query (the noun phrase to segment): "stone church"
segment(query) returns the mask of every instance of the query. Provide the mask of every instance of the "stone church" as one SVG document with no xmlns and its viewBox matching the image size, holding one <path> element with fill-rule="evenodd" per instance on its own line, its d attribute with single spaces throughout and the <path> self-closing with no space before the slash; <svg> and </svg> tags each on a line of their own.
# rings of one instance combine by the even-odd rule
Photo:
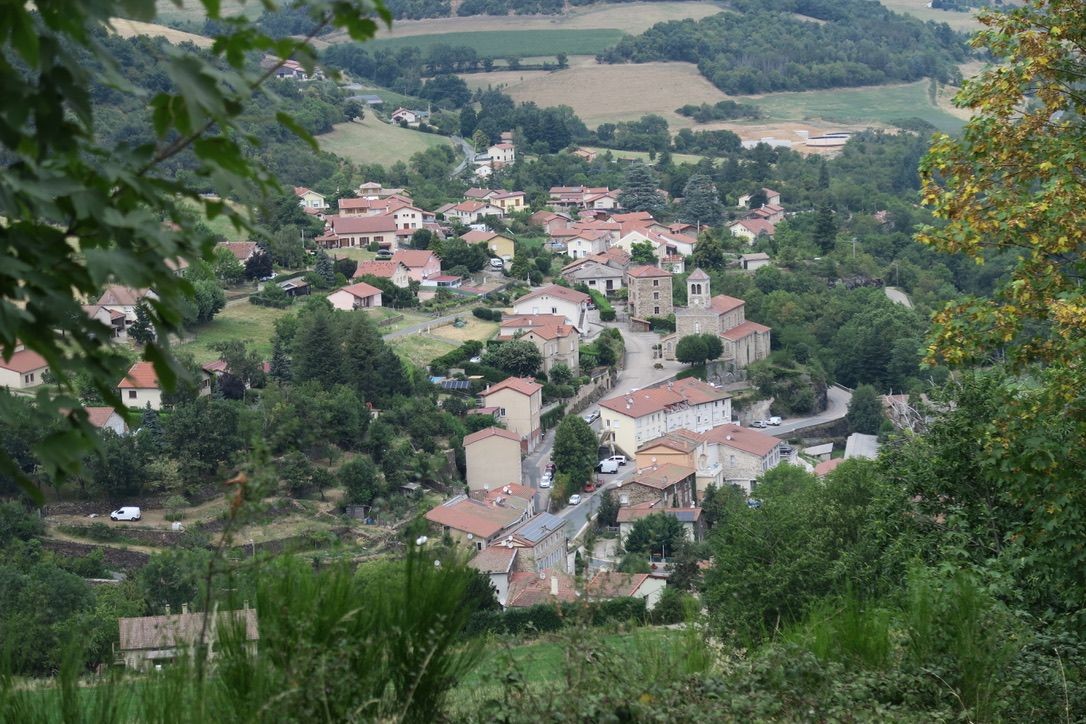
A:
<svg viewBox="0 0 1086 724">
<path fill-rule="evenodd" d="M 697 269 L 687 277 L 687 307 L 674 309 L 677 331 L 661 340 L 662 357 L 675 360 L 675 348 L 679 340 L 687 336 L 697 334 L 713 334 L 719 336 L 723 344 L 723 352 L 719 359 L 732 369 L 743 369 L 752 362 L 766 358 L 770 353 L 771 328 L 745 319 L 745 304 L 743 300 L 725 295 L 711 295 L 710 278 L 702 269 Z"/>
</svg>

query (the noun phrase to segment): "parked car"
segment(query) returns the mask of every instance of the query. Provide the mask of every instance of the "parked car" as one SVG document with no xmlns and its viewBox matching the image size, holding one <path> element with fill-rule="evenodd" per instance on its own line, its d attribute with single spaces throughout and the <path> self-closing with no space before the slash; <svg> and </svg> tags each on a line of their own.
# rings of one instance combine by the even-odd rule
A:
<svg viewBox="0 0 1086 724">
<path fill-rule="evenodd" d="M 768 423 L 764 420 L 754 420 L 751 424 L 751 428 L 766 428 Z"/>
<path fill-rule="evenodd" d="M 778 426 L 782 424 L 782 418 L 778 416 L 771 416 L 768 420 L 769 425 Z"/>
<path fill-rule="evenodd" d="M 626 465 L 628 461 L 627 457 L 624 455 L 612 455 L 611 457 L 607 458 L 607 460 L 615 462 L 619 465 L 622 466 Z"/>
<path fill-rule="evenodd" d="M 553 474 L 549 471 L 547 471 L 542 474 L 541 482 L 545 482 L 549 485 L 553 479 Z"/>
<path fill-rule="evenodd" d="M 110 518 L 115 521 L 137 521 L 141 519 L 141 510 L 139 507 L 131 506 L 124 506 L 110 513 Z"/>
<path fill-rule="evenodd" d="M 598 409 L 594 411 L 585 415 L 583 419 L 584 419 L 586 423 L 591 424 L 600 417 L 600 413 Z"/>
<path fill-rule="evenodd" d="M 376 260 L 388 260 L 392 259 L 393 255 L 392 251 L 388 249 L 382 249 L 377 251 L 375 256 Z"/>
<path fill-rule="evenodd" d="M 572 494 L 569 499 L 569 505 L 573 506 L 578 504 L 581 502 L 582 498 L 580 494 Z"/>
<path fill-rule="evenodd" d="M 599 462 L 596 468 L 597 472 L 605 474 L 617 473 L 619 465 L 619 463 L 611 459 L 606 459 Z"/>
<path fill-rule="evenodd" d="M 552 484 L 552 482 L 550 478 L 545 477 L 541 479 L 539 488 L 543 489 L 550 488 Z"/>
<path fill-rule="evenodd" d="M 585 484 L 584 489 L 585 492 L 590 493 L 595 491 L 597 487 L 596 482 L 590 481 Z"/>
<path fill-rule="evenodd" d="M 504 269 L 504 261 L 500 258 L 491 258 L 489 262 L 490 269 L 499 270 L 499 271 Z"/>
<path fill-rule="evenodd" d="M 556 469 L 556 464 L 552 461 L 547 463 L 546 468 L 547 471 L 553 474 Z"/>
</svg>

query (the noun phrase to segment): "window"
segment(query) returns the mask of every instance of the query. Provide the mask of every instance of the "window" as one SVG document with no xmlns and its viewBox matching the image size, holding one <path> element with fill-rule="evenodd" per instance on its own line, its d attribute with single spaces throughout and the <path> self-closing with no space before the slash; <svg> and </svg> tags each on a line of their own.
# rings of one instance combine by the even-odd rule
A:
<svg viewBox="0 0 1086 724">
<path fill-rule="evenodd" d="M 660 293 L 658 292 L 654 292 L 653 295 L 653 299 L 655 300 L 659 300 L 660 296 Z"/>
<path fill-rule="evenodd" d="M 24 383 L 28 384 L 34 381 L 35 377 L 35 373 L 29 373 L 31 374 L 24 375 Z"/>
<path fill-rule="evenodd" d="M 551 313 L 553 314 L 557 314 L 558 311 L 556 307 L 551 307 Z"/>
<path fill-rule="evenodd" d="M 653 279 L 652 282 L 652 286 L 655 287 L 659 287 L 659 279 Z"/>
<path fill-rule="evenodd" d="M 137 394 L 136 390 L 129 390 L 128 393 L 128 398 L 131 399 L 136 399 L 137 395 Z"/>
<path fill-rule="evenodd" d="M 658 316 L 660 313 L 660 308 L 661 307 L 657 306 L 655 307 L 654 308 L 654 316 Z"/>
<path fill-rule="evenodd" d="M 499 416 L 503 417 L 506 416 L 506 408 L 500 406 L 499 411 Z"/>
</svg>

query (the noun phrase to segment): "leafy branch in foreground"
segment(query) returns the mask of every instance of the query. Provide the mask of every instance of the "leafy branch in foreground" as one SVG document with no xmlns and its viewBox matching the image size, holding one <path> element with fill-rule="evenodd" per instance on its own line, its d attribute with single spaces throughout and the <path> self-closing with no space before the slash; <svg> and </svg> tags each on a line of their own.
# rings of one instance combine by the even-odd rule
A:
<svg viewBox="0 0 1086 724">
<path fill-rule="evenodd" d="M 80 305 L 96 298 L 106 284 L 154 289 L 158 298 L 149 300 L 148 316 L 159 334 L 141 350 L 167 389 L 186 373 L 169 352 L 168 335 L 179 330 L 184 303 L 194 292 L 191 283 L 175 275 L 170 262 L 211 259 L 213 238 L 190 227 L 192 203 L 211 220 L 224 215 L 239 229 L 249 225 L 244 216 L 221 199 L 251 188 L 267 193 L 277 182 L 245 154 L 242 143 L 260 141 L 242 136 L 236 123 L 246 104 L 274 70 L 252 67 L 254 50 L 297 60 L 312 69 L 316 55 L 310 39 L 274 39 L 243 16 L 223 18 L 217 1 L 202 0 L 208 19 L 220 22 L 222 30 L 207 56 L 171 46 L 166 52 L 167 74 L 175 89 L 148 98 L 154 142 L 123 143 L 106 148 L 98 139 L 91 87 L 95 79 L 124 94 L 142 93 L 126 80 L 100 39 L 113 17 L 154 20 L 154 0 L 43 1 L 6 7 L 0 29 L 3 58 L 0 75 L 7 97 L 0 111 L 0 153 L 5 169 L 0 182 L 0 340 L 0 354 L 9 359 L 19 343 L 46 359 L 55 384 L 37 391 L 37 413 L 45 425 L 66 410 L 66 422 L 36 447 L 34 464 L 20 464 L 0 450 L 0 473 L 17 481 L 35 500 L 41 496 L 29 474 L 39 465 L 45 478 L 58 478 L 77 470 L 82 456 L 94 446 L 93 430 L 77 397 L 76 376 L 83 376 L 106 404 L 125 410 L 114 387 L 127 369 L 127 359 L 111 340 L 110 329 L 86 316 Z M 342 28 L 356 41 L 372 38 L 378 26 L 374 16 L 388 24 L 392 18 L 380 0 L 326 0 L 307 4 L 319 30 L 329 26 Z M 171 177 L 162 167 L 167 160 L 190 150 L 194 162 L 186 181 Z M 311 139 L 292 118 L 280 113 L 277 121 L 313 144 Z M 0 417 L 9 413 L 10 401 L 0 396 Z"/>
</svg>

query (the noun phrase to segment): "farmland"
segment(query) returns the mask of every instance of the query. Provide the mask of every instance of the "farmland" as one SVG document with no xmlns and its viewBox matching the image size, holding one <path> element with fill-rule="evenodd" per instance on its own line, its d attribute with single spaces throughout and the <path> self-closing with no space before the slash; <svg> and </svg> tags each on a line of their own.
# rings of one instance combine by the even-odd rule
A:
<svg viewBox="0 0 1086 724">
<path fill-rule="evenodd" d="M 930 0 L 879 0 L 883 5 L 892 11 L 913 16 L 926 21 L 933 21 L 947 24 L 955 30 L 962 32 L 969 32 L 979 30 L 981 26 L 973 13 L 958 12 L 935 9 L 928 6 Z"/>
<path fill-rule="evenodd" d="M 389 36 L 377 39 L 366 44 L 371 51 L 384 50 L 396 50 L 406 47 L 418 47 L 424 52 L 434 45 L 465 46 L 473 48 L 482 57 L 505 57 L 552 56 L 559 53 L 570 55 L 590 55 L 600 52 L 618 42 L 623 36 L 623 32 L 616 29 L 578 29 L 506 30 L 457 32 L 411 36 Z M 509 25 L 516 27 L 515 19 L 509 19 Z"/>
<path fill-rule="evenodd" d="M 445 137 L 400 128 L 383 122 L 368 112 L 363 120 L 349 123 L 336 124 L 334 132 L 316 137 L 321 149 L 358 163 L 391 165 L 398 161 L 405 161 L 412 155 L 427 148 L 448 143 Z"/>
<path fill-rule="evenodd" d="M 204 36 L 178 30 L 162 25 L 117 18 L 112 21 L 114 29 L 119 36 L 127 38 L 142 35 L 154 37 L 163 37 L 170 42 L 176 44 L 184 42 L 190 42 L 205 49 L 212 45 L 212 39 Z"/>
<path fill-rule="evenodd" d="M 618 5 L 607 4 L 575 9 L 565 15 L 527 16 L 474 16 L 395 21 L 392 30 L 379 32 L 379 39 L 426 35 L 457 33 L 483 33 L 512 30 L 527 31 L 539 31 L 569 29 L 612 29 L 631 34 L 640 33 L 659 22 L 689 18 L 698 19 L 721 12 L 723 8 L 711 2 L 662 2 L 656 3 L 635 2 Z M 334 33 L 322 39 L 331 42 L 344 41 L 343 33 Z M 551 55 L 558 51 L 549 48 L 544 54 Z"/>
</svg>

